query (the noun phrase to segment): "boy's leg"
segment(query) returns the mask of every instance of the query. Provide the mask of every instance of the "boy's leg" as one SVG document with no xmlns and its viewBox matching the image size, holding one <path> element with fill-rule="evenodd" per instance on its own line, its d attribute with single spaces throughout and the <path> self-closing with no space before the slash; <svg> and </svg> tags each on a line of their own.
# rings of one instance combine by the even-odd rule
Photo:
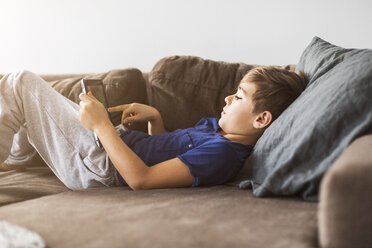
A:
<svg viewBox="0 0 372 248">
<path fill-rule="evenodd" d="M 13 143 L 13 137 L 26 122 L 27 128 L 27 133 L 30 143 L 37 151 L 45 162 L 62 182 L 71 189 L 79 189 L 89 187 L 119 185 L 115 169 L 109 162 L 106 152 L 95 145 L 93 134 L 90 130 L 86 129 L 78 120 L 78 114 L 79 106 L 57 92 L 38 76 L 30 72 L 21 72 L 23 73 L 9 74 L 4 76 L 0 82 L 0 163 L 4 161 L 8 156 Z"/>
<path fill-rule="evenodd" d="M 28 166 L 33 165 L 35 158 L 37 158 L 38 154 L 34 147 L 29 143 L 27 135 L 27 131 L 26 124 L 21 126 L 20 130 L 14 135 L 13 143 L 8 157 L 5 161 L 5 162 L 8 166 L 8 167 L 4 169 L 15 169 Z"/>
</svg>

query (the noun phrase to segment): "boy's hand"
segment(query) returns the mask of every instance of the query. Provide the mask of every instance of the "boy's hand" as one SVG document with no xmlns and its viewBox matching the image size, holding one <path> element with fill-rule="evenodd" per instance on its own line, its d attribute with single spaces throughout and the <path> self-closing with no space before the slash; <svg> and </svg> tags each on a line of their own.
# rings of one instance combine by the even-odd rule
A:
<svg viewBox="0 0 372 248">
<path fill-rule="evenodd" d="M 156 120 L 160 115 L 158 111 L 153 107 L 148 105 L 136 103 L 133 103 L 129 104 L 121 105 L 109 108 L 108 107 L 108 111 L 111 112 L 123 111 L 121 123 L 131 125 L 131 123 L 136 122 L 142 122 L 151 121 L 149 122 Z"/>
<path fill-rule="evenodd" d="M 111 123 L 108 116 L 107 112 L 103 104 L 96 99 L 91 92 L 88 92 L 88 94 L 81 93 L 79 96 L 80 102 L 79 117 L 79 121 L 87 128 L 92 131 L 96 132 L 96 131 L 100 126 L 105 125 L 108 123 Z"/>
</svg>

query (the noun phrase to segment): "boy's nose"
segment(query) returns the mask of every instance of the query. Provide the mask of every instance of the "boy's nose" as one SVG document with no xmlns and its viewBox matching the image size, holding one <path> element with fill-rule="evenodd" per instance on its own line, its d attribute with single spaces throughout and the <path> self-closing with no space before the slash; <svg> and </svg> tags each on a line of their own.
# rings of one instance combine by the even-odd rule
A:
<svg viewBox="0 0 372 248">
<path fill-rule="evenodd" d="M 225 100 L 225 101 L 228 106 L 231 102 L 232 95 L 230 95 L 226 97 Z"/>
</svg>

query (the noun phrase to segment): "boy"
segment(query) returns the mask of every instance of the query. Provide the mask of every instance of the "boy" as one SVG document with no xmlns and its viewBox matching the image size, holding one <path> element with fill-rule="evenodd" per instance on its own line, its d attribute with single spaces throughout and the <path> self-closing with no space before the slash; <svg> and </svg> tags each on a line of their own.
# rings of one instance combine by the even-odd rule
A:
<svg viewBox="0 0 372 248">
<path fill-rule="evenodd" d="M 4 161 L 9 154 L 14 134 L 21 129 L 25 130 L 29 141 L 60 180 L 72 190 L 91 187 L 129 185 L 133 190 L 142 189 L 196 186 L 209 186 L 225 183 L 234 177 L 242 167 L 257 141 L 264 131 L 301 93 L 305 88 L 307 83 L 303 73 L 297 74 L 291 71 L 270 67 L 258 67 L 248 72 L 239 85 L 236 93 L 225 98 L 226 105 L 221 114 L 221 118 L 202 118 L 194 127 L 166 132 L 159 112 L 151 106 L 135 103 L 109 108 L 110 112 L 123 111 L 123 123 L 142 121 L 148 122 L 148 134 L 141 132 L 115 128 L 109 120 L 103 105 L 90 93 L 80 95 L 80 106 L 63 97 L 36 75 L 29 72 L 6 75 L 0 82 L 0 162 Z M 104 149 L 96 147 L 92 131 L 99 137 Z"/>
</svg>

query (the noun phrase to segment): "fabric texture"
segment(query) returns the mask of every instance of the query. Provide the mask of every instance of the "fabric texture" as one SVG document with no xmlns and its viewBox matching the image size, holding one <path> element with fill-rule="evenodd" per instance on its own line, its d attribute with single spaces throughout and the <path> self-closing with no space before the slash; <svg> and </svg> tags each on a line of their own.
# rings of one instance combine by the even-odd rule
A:
<svg viewBox="0 0 372 248">
<path fill-rule="evenodd" d="M 357 138 L 368 133 L 372 130 L 372 50 L 364 49 L 345 49 L 331 44 L 315 36 L 302 55 L 296 69 L 304 71 L 310 79 L 309 83 L 306 89 L 295 102 L 286 109 L 278 119 L 273 122 L 256 144 L 253 152 L 247 160 L 241 172 L 238 176 L 237 181 L 241 181 L 239 187 L 243 189 L 252 187 L 256 196 L 262 197 L 272 195 L 301 195 L 304 200 L 317 201 L 318 197 L 319 184 L 323 175 L 345 148 Z"/>
<path fill-rule="evenodd" d="M 33 167 L 22 170 L 15 170 L 4 172 L 0 172 L 0 206 L 2 206 L 14 203 L 25 201 L 44 196 L 48 195 L 62 193 L 60 192 L 70 191 L 55 175 L 48 167 L 44 166 L 42 167 Z"/>
<path fill-rule="evenodd" d="M 36 233 L 25 228 L 6 221 L 0 221 L 0 247 L 5 248 L 42 248 L 46 247 L 44 240 Z"/>
<path fill-rule="evenodd" d="M 8 157 L 5 161 L 6 164 L 10 166 L 25 165 L 27 164 L 28 166 L 33 165 L 36 163 L 39 163 L 43 160 L 37 159 L 40 158 L 40 157 L 37 152 L 31 144 L 29 143 L 27 135 L 27 129 L 26 125 L 22 125 L 17 133 L 15 135 L 14 134 L 12 147 L 10 153 Z"/>
<path fill-rule="evenodd" d="M 225 183 L 233 178 L 242 167 L 245 160 L 249 155 L 252 150 L 252 146 L 231 141 L 216 132 L 220 129 L 217 118 L 202 118 L 194 127 L 185 129 L 178 129 L 172 132 L 168 132 L 158 135 L 149 135 L 145 133 L 137 131 L 124 131 L 121 135 L 122 140 L 142 159 L 147 166 L 152 166 L 158 163 L 177 157 L 189 167 L 191 175 L 194 177 L 191 187 L 200 186 L 211 186 Z M 121 181 L 126 184 L 123 178 L 119 175 Z"/>
<path fill-rule="evenodd" d="M 318 214 L 318 228 L 319 242 L 322 248 L 347 248 L 351 247 L 366 248 L 372 247 L 372 217 L 371 213 L 372 205 L 372 200 L 371 196 L 372 188 L 372 135 L 366 135 L 353 142 L 341 155 L 336 161 L 324 178 L 321 184 L 321 189 Z"/>
<path fill-rule="evenodd" d="M 259 199 L 253 196 L 251 191 L 243 191 L 231 186 L 220 185 L 212 187 L 206 187 L 159 189 L 132 191 L 129 187 L 103 187 L 78 191 L 71 191 L 0 207 L 0 219 L 8 221 L 27 228 L 41 235 L 49 247 L 56 248 L 95 248 L 150 247 L 154 248 L 175 247 L 179 248 L 200 247 L 210 247 L 223 248 L 228 247 L 313 248 L 318 247 L 316 234 L 317 226 L 316 214 L 318 205 L 291 198 L 269 199 Z"/>
</svg>

